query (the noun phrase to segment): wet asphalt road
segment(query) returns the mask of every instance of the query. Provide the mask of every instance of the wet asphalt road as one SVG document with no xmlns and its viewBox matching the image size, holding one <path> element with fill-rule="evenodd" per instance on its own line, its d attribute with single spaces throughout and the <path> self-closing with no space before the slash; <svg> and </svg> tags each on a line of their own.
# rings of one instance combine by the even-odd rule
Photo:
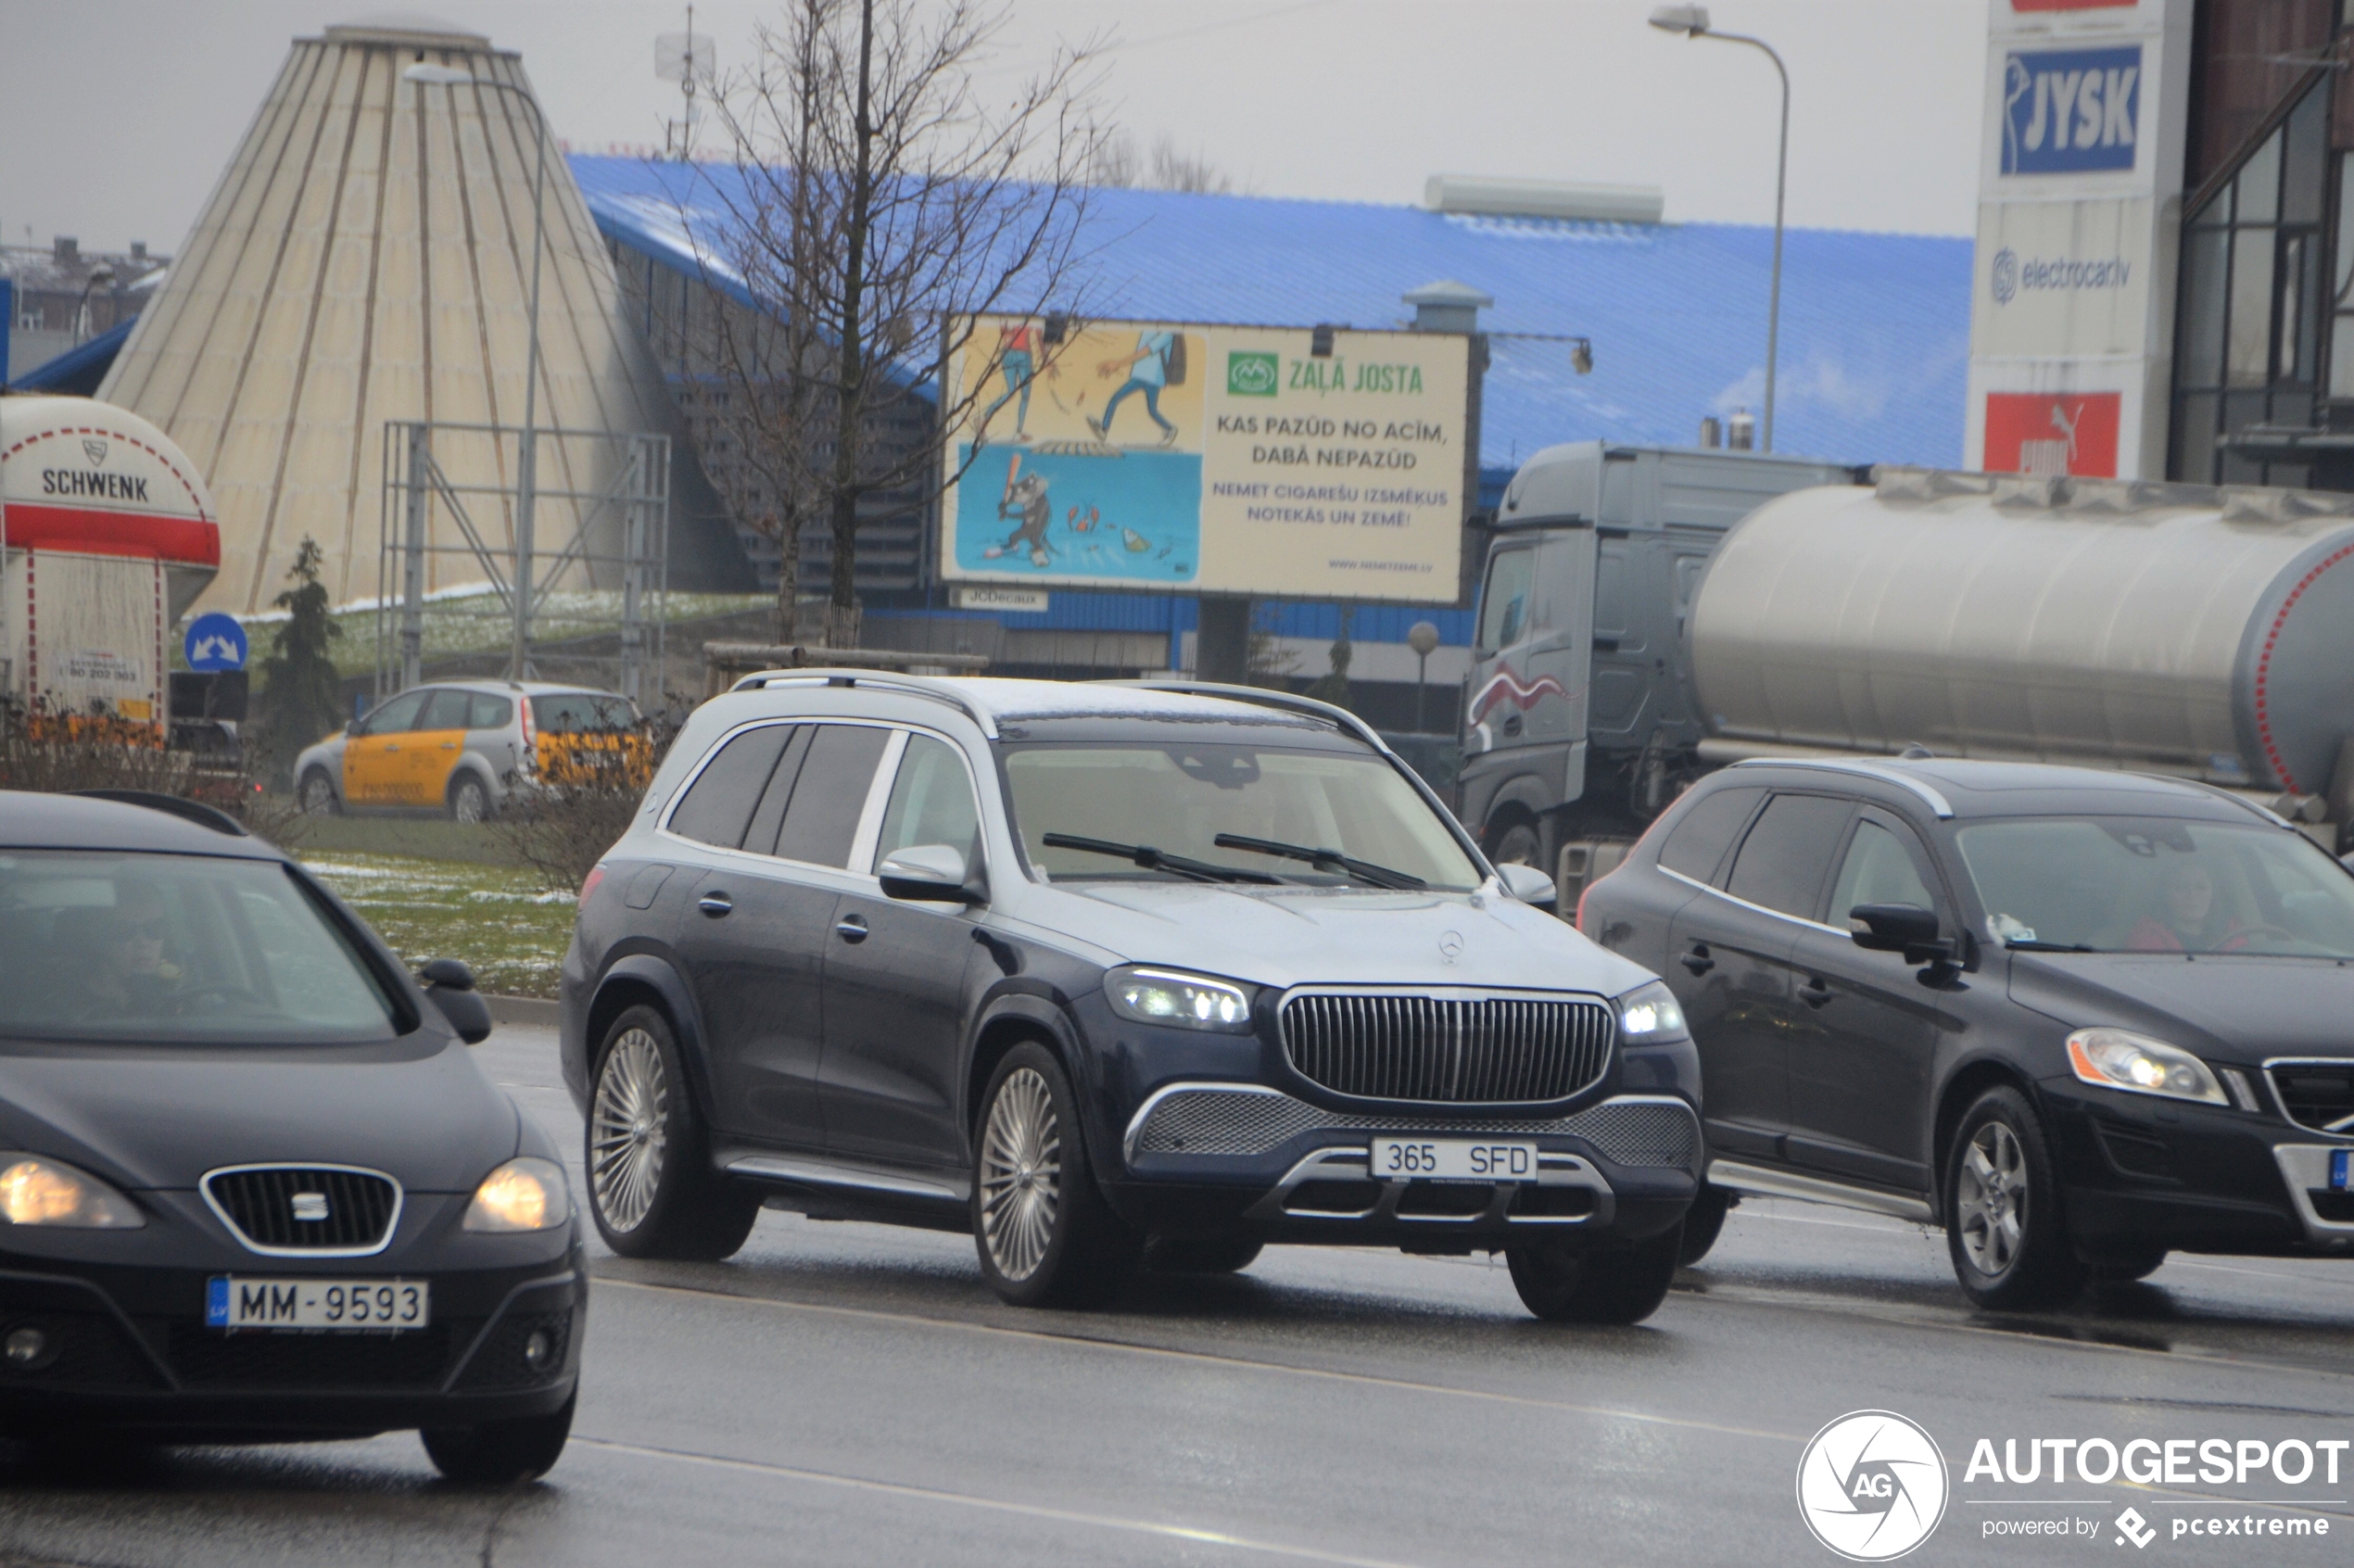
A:
<svg viewBox="0 0 2354 1568">
<path fill-rule="evenodd" d="M 631 1263 L 598 1250 L 587 1372 L 572 1448 L 542 1486 L 503 1495 L 442 1485 L 411 1434 L 343 1444 L 57 1461 L 22 1449 L 0 1461 L 0 1562 L 266 1568 L 280 1564 L 1154 1563 L 1262 1564 L 1833 1563 L 1801 1522 L 1793 1478 L 1808 1436 L 1844 1411 L 1885 1408 L 1918 1421 L 1940 1444 L 1953 1485 L 1943 1524 L 1906 1562 L 2343 1562 L 2354 1541 L 2354 1457 L 2297 1486 L 2259 1469 L 2246 1483 L 2141 1486 L 1964 1479 L 1976 1439 L 2095 1438 L 2354 1439 L 2354 1264 L 2188 1258 L 2064 1314 L 2001 1321 L 1970 1312 L 1953 1287 L 1941 1234 L 1830 1208 L 1755 1201 L 1735 1212 L 1716 1250 L 1640 1328 L 1597 1330 L 1541 1324 L 1525 1315 L 1500 1262 L 1278 1248 L 1236 1278 L 1144 1280 L 1107 1313 L 1043 1315 L 1002 1307 L 981 1283 L 968 1238 L 766 1214 L 738 1258 L 712 1267 Z M 557 1081 L 551 1031 L 507 1025 L 480 1052 L 490 1071 L 576 1152 L 579 1123 Z M 2174 1535 L 2176 1522 L 2241 1519 L 2232 1539 Z M 2110 1522 L 2131 1505 L 2157 1534 L 2130 1548 Z M 2079 1535 L 2025 1537 L 1989 1532 L 2066 1517 Z M 2261 1535 L 2273 1518 L 2329 1524 L 2328 1536 Z"/>
</svg>

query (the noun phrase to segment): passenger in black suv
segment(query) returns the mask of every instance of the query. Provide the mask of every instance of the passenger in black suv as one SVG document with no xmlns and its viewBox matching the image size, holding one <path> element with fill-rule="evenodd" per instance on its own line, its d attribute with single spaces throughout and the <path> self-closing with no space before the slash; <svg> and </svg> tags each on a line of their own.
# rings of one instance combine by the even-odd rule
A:
<svg viewBox="0 0 2354 1568">
<path fill-rule="evenodd" d="M 2067 1298 L 2089 1278 L 2140 1279 L 2173 1250 L 2342 1256 L 2354 1249 L 2354 877 L 2289 825 L 2244 799 L 2188 782 L 2065 767 L 1936 760 L 1746 762 L 1702 779 L 1580 904 L 1578 925 L 1606 946 L 1669 974 L 1703 1059 L 1710 1176 L 1687 1230 L 1687 1261 L 1704 1254 L 1734 1194 L 1749 1192 L 1841 1203 L 1944 1226 L 1959 1283 L 1978 1304 L 2008 1309 Z"/>
<path fill-rule="evenodd" d="M 1654 1310 L 1667 1288 L 1700 1157 L 1694 1053 L 1666 988 L 1523 901 L 1550 901 L 1551 883 L 1527 867 L 1493 868 L 1432 795 L 1360 722 L 1338 709 L 1263 691 L 784 672 L 748 679 L 690 719 L 632 828 L 588 881 L 563 974 L 564 1074 L 587 1118 L 592 1212 L 608 1242 L 626 1255 L 722 1258 L 740 1245 L 763 1199 L 814 1213 L 972 1230 L 991 1284 L 1019 1304 L 1095 1298 L 1145 1257 L 1168 1269 L 1237 1270 L 1270 1241 L 1384 1243 L 1420 1252 L 1505 1251 L 1524 1300 L 1542 1317 L 1630 1322 Z"/>
</svg>

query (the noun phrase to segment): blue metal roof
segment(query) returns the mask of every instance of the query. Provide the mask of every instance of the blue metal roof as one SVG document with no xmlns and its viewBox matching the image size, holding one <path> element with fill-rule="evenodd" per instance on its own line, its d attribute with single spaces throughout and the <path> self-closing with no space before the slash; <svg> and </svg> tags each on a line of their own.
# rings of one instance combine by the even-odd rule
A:
<svg viewBox="0 0 2354 1568">
<path fill-rule="evenodd" d="M 37 392 L 93 396 L 136 322 L 135 317 L 94 336 L 42 363 L 7 386 L 8 390 L 22 393 Z"/>
<path fill-rule="evenodd" d="M 1387 328 L 1407 323 L 1404 291 L 1449 278 L 1496 297 L 1481 325 L 1491 334 L 1482 438 L 1482 467 L 1508 471 L 1546 445 L 1595 437 L 1638 444 L 1689 444 L 1702 414 L 1760 408 L 1772 234 L 1768 227 L 1703 223 L 1651 225 L 1441 215 L 1409 207 L 1148 191 L 1095 191 L 1082 247 L 1092 254 L 1094 311 L 1104 316 Z M 1971 256 L 1970 239 L 1795 228 L 1786 234 L 1777 414 L 1778 449 L 1841 462 L 1959 466 L 1963 443 Z M 727 209 L 701 182 L 733 183 L 732 168 L 575 156 L 570 164 L 601 231 L 619 242 L 693 272 L 696 240 L 716 254 Z M 1576 375 L 1565 335 L 1592 338 L 1594 371 Z"/>
</svg>

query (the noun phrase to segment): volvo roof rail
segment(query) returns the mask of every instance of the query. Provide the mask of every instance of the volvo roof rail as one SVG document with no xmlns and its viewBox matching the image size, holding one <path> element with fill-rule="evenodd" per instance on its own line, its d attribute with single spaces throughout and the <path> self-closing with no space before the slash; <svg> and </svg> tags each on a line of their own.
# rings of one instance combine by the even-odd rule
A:
<svg viewBox="0 0 2354 1568">
<path fill-rule="evenodd" d="M 990 740 L 999 739 L 994 714 L 973 698 L 948 682 L 921 676 L 875 670 L 820 667 L 798 667 L 760 671 L 741 677 L 729 688 L 731 692 L 792 686 L 865 687 L 924 697 L 953 706 L 973 720 Z"/>
<path fill-rule="evenodd" d="M 1950 819 L 1955 815 L 1954 807 L 1942 792 L 1900 769 L 1867 759 L 1806 759 L 1765 756 L 1741 759 L 1731 766 L 1780 766 L 1841 772 L 1867 777 L 1901 788 L 1923 801 L 1940 819 Z"/>
</svg>

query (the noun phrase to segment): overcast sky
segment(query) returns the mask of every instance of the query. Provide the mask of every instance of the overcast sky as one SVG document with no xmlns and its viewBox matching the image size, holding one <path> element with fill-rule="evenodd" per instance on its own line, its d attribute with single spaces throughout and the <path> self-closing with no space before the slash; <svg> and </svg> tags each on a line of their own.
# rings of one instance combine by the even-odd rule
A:
<svg viewBox="0 0 2354 1568">
<path fill-rule="evenodd" d="M 1016 0 L 997 70 L 1015 73 L 1062 37 L 1107 36 L 1107 107 L 1144 145 L 1167 133 L 1259 195 L 1412 203 L 1433 171 L 1663 185 L 1669 221 L 1771 221 L 1777 90 L 1771 64 L 1753 49 L 1665 35 L 1643 24 L 1653 0 Z M 89 248 L 118 249 L 135 238 L 175 251 L 285 57 L 288 41 L 337 20 L 392 12 L 357 0 L 7 0 L 0 85 L 0 234 L 16 246 L 72 233 Z M 1966 235 L 1973 226 L 1987 0 L 1727 0 L 1709 8 L 1720 29 L 1757 33 L 1779 48 L 1791 76 L 1791 223 Z M 654 78 L 654 36 L 684 27 L 684 6 L 626 0 L 430 0 L 419 8 L 520 52 L 558 134 L 583 150 L 660 143 L 677 90 Z M 775 8 L 757 0 L 701 0 L 695 28 L 713 36 L 722 71 L 748 63 L 754 23 Z"/>
</svg>

